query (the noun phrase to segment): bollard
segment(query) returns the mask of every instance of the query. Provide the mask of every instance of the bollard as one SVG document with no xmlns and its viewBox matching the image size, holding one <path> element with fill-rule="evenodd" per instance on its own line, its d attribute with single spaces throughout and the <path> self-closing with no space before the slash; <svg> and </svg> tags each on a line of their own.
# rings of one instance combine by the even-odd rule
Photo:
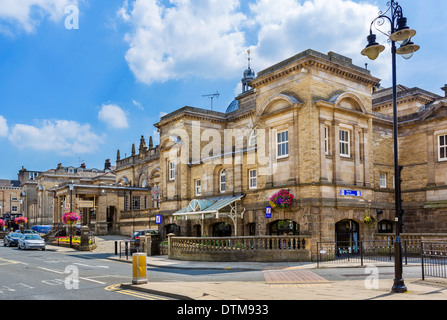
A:
<svg viewBox="0 0 447 320">
<path fill-rule="evenodd" d="M 133 278 L 132 283 L 135 284 L 144 284 L 148 283 L 146 269 L 147 271 L 147 259 L 146 261 L 147 255 L 144 253 L 136 253 L 134 254 L 133 255 Z"/>
</svg>

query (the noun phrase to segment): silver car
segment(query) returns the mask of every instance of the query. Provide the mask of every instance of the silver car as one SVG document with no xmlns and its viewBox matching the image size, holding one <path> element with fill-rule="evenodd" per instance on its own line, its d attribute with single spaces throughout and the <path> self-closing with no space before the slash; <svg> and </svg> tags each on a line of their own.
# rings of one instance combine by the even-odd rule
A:
<svg viewBox="0 0 447 320">
<path fill-rule="evenodd" d="M 45 250 L 45 242 L 41 237 L 40 235 L 36 234 L 24 234 L 23 236 L 19 238 L 18 243 L 18 249 L 25 249 L 23 250 L 32 249 L 38 249 Z"/>
</svg>

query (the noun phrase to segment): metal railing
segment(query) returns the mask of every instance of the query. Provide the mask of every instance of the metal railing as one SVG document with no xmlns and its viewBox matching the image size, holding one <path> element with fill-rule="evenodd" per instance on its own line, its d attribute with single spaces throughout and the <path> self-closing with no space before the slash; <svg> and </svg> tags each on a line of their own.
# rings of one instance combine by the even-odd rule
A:
<svg viewBox="0 0 447 320">
<path fill-rule="evenodd" d="M 124 257 L 127 261 L 134 253 L 141 252 L 145 252 L 145 243 L 143 242 L 138 244 L 133 240 L 127 240 L 125 241 L 115 241 L 115 255 L 119 255 L 119 259 L 123 259 Z"/>
<path fill-rule="evenodd" d="M 447 242 L 423 242 L 421 245 L 421 250 L 422 274 L 422 278 L 424 281 L 426 277 L 447 278 Z"/>
<path fill-rule="evenodd" d="M 317 268 L 322 264 L 329 263 L 343 263 L 356 264 L 363 267 L 365 263 L 394 262 L 395 243 L 391 240 L 387 240 L 385 241 L 363 241 L 341 242 L 321 242 L 317 243 Z M 421 241 L 415 240 L 405 240 L 401 242 L 402 248 L 402 256 L 403 262 L 406 266 L 409 262 L 415 263 L 420 263 L 420 255 Z"/>
</svg>

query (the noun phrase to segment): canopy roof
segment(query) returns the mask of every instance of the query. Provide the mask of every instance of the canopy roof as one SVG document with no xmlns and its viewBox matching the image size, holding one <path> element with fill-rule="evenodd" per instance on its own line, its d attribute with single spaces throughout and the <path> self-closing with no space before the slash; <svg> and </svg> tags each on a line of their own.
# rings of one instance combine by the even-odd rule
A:
<svg viewBox="0 0 447 320">
<path fill-rule="evenodd" d="M 197 199 L 192 200 L 188 206 L 180 210 L 173 214 L 173 216 L 181 216 L 203 214 L 208 214 L 217 213 L 221 210 L 239 200 L 246 195 L 239 195 L 237 196 L 225 196 L 213 198 L 197 200 Z"/>
</svg>

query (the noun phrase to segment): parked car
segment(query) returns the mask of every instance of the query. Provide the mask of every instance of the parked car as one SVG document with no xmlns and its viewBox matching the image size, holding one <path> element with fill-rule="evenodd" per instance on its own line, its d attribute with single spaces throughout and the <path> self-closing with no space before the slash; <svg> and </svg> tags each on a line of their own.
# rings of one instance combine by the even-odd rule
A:
<svg viewBox="0 0 447 320">
<path fill-rule="evenodd" d="M 27 229 L 22 232 L 25 234 L 37 234 L 37 232 L 33 230 Z"/>
<path fill-rule="evenodd" d="M 9 234 L 5 236 L 4 241 L 4 246 L 8 246 L 9 247 L 18 245 L 18 239 L 23 235 L 22 233 L 14 232 L 10 232 Z"/>
<path fill-rule="evenodd" d="M 25 249 L 23 250 L 32 249 L 38 249 L 45 250 L 45 242 L 40 235 L 36 234 L 23 234 L 18 240 L 18 249 Z"/>
<path fill-rule="evenodd" d="M 139 245 L 140 243 L 140 236 L 143 236 L 147 234 L 154 235 L 158 235 L 159 233 L 159 231 L 155 229 L 145 229 L 147 230 L 142 230 L 134 232 L 134 233 L 132 236 L 132 240 L 136 241 L 135 242 L 135 245 Z"/>
</svg>

